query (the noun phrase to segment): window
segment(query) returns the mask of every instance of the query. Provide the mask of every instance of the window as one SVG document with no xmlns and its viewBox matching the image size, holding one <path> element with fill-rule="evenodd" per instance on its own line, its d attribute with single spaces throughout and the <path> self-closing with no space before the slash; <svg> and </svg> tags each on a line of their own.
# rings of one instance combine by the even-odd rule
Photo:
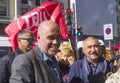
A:
<svg viewBox="0 0 120 83">
<path fill-rule="evenodd" d="M 7 36 L 7 35 L 4 31 L 5 27 L 9 24 L 6 24 L 0 23 L 0 36 Z"/>
<path fill-rule="evenodd" d="M 40 0 L 36 0 L 36 6 L 40 6 Z"/>
<path fill-rule="evenodd" d="M 27 0 L 22 0 L 23 5 L 24 4 L 27 4 Z"/>
<path fill-rule="evenodd" d="M 0 7 L 0 16 L 7 16 L 7 8 L 5 7 Z"/>
<path fill-rule="evenodd" d="M 22 8 L 22 15 L 26 13 L 28 10 L 27 8 Z"/>
</svg>

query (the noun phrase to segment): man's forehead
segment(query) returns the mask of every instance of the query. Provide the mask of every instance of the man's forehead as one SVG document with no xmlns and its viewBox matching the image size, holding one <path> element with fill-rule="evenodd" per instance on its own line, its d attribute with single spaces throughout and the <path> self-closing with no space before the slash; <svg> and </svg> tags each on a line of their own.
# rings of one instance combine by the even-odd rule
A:
<svg viewBox="0 0 120 83">
<path fill-rule="evenodd" d="M 98 44 L 100 43 L 96 40 L 92 40 L 91 39 L 87 40 L 83 43 L 86 44 Z"/>
<path fill-rule="evenodd" d="M 99 45 L 99 43 L 97 41 L 93 40 L 89 41 L 84 42 L 84 45 L 82 46 L 90 46 Z"/>
</svg>

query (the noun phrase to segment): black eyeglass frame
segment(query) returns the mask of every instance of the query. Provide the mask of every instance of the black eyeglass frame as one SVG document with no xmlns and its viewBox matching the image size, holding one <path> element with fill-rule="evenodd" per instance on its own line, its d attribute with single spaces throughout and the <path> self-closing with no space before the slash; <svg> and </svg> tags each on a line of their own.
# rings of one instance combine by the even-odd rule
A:
<svg viewBox="0 0 120 83">
<path fill-rule="evenodd" d="M 33 38 L 18 38 L 21 39 L 26 40 L 28 42 L 35 42 L 35 39 Z"/>
</svg>

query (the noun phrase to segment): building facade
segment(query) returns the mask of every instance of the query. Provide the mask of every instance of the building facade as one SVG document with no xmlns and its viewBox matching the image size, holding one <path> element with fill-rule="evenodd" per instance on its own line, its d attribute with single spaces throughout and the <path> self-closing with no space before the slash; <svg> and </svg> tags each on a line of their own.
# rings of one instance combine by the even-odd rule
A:
<svg viewBox="0 0 120 83">
<path fill-rule="evenodd" d="M 4 28 L 10 23 L 14 20 L 22 15 L 27 12 L 35 8 L 41 4 L 42 3 L 46 1 L 52 1 L 50 0 L 0 0 L 0 36 L 7 36 L 4 31 Z"/>
<path fill-rule="evenodd" d="M 51 1 L 56 2 L 56 1 L 61 3 L 62 9 L 65 16 L 65 20 L 66 18 L 66 9 L 70 7 L 72 10 L 73 13 L 74 11 L 72 19 L 72 26 L 73 24 L 72 28 L 74 29 L 79 25 L 75 24 L 78 22 L 74 19 L 78 19 L 76 17 L 76 13 L 74 13 L 78 10 L 74 10 L 77 8 L 74 8 L 74 6 L 75 0 L 0 0 L 0 36 L 7 36 L 4 31 L 4 28 L 10 23 L 14 20 L 22 15 L 27 12 L 35 8 L 41 4 L 42 3 L 46 1 Z M 117 19 L 117 23 L 118 33 L 120 33 L 120 0 L 115 0 L 116 2 Z M 69 26 L 68 27 L 69 29 Z"/>
</svg>

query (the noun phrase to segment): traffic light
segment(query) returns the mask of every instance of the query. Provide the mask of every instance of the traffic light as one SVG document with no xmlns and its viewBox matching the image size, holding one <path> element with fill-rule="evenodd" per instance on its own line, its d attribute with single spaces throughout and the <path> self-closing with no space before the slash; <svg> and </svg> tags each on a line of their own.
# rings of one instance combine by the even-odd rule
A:
<svg viewBox="0 0 120 83">
<path fill-rule="evenodd" d="M 66 18 L 67 22 L 67 25 L 71 25 L 72 24 L 71 17 L 71 9 L 69 7 L 67 10 L 66 8 L 66 12 L 67 16 Z"/>
<path fill-rule="evenodd" d="M 77 29 L 77 36 L 79 37 L 83 35 L 82 30 L 81 29 L 83 28 L 79 27 Z"/>
<path fill-rule="evenodd" d="M 77 34 L 78 38 L 80 36 L 82 36 L 82 32 L 80 31 L 78 31 Z"/>
</svg>

